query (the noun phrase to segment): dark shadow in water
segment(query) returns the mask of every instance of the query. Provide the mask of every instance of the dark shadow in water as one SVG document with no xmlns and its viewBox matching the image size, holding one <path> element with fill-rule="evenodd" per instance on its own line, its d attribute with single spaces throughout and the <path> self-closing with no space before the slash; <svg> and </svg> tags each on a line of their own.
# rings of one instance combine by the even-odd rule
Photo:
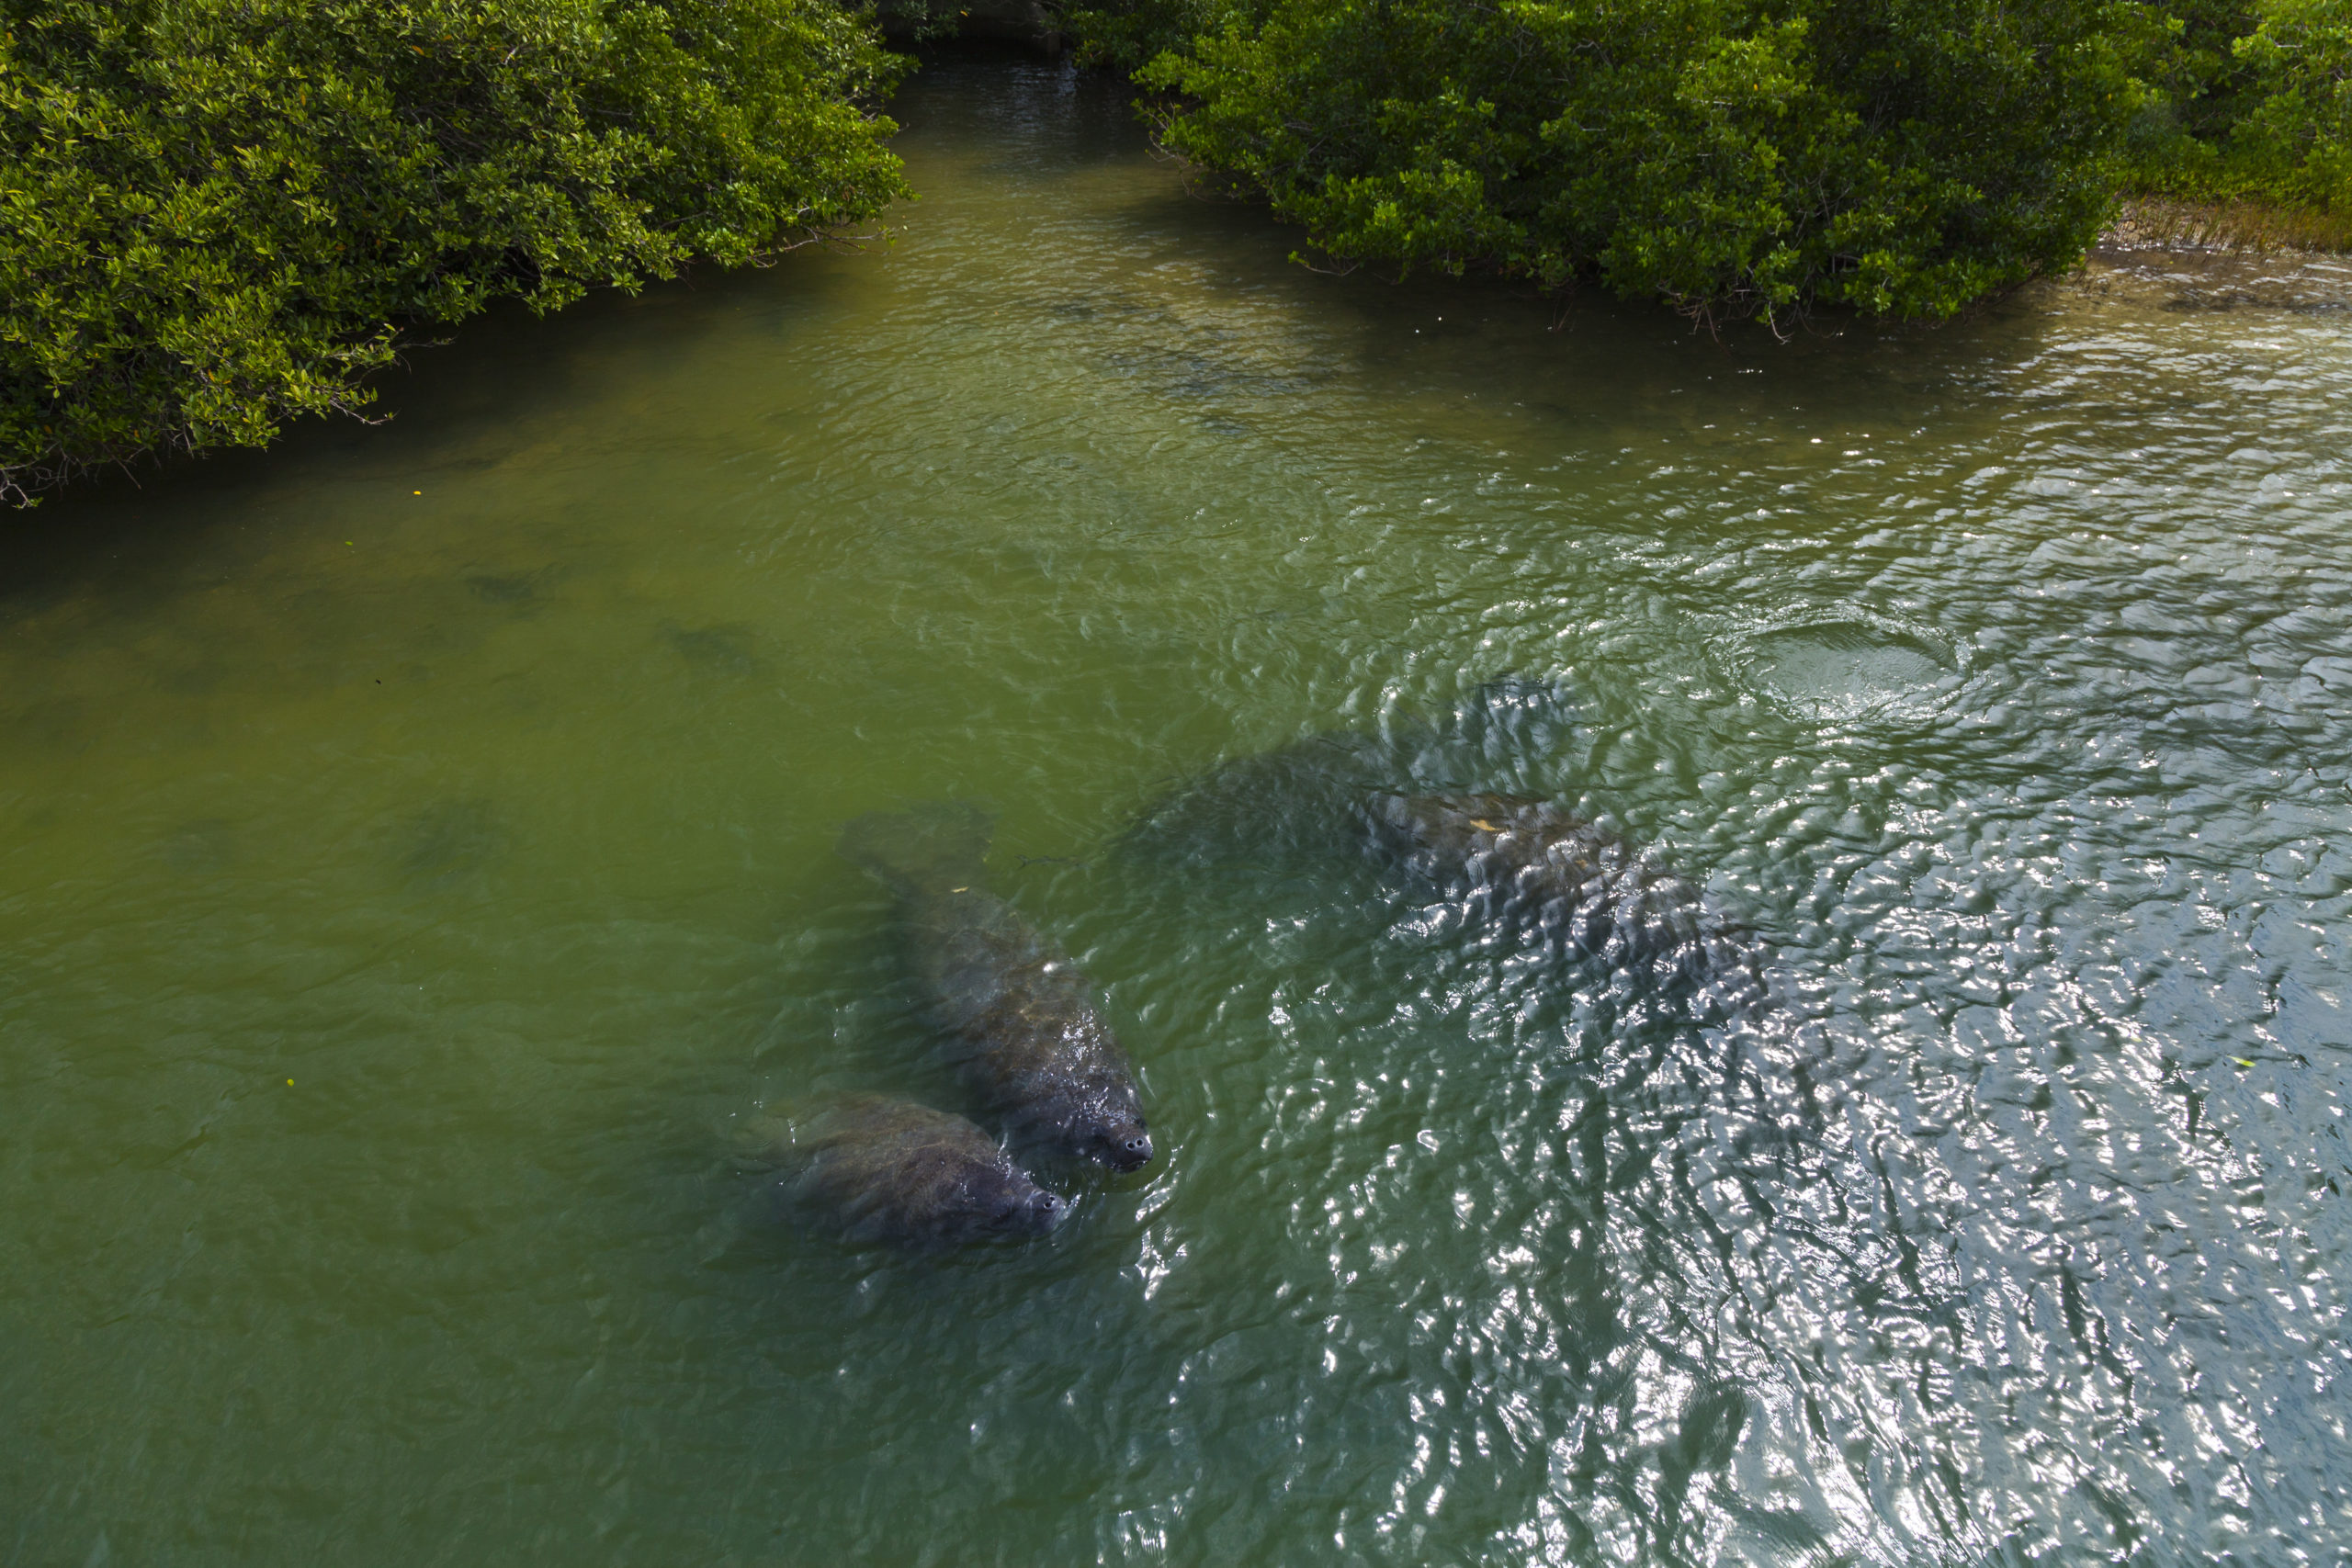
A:
<svg viewBox="0 0 2352 1568">
<path fill-rule="evenodd" d="M 1405 716 L 1375 725 L 1325 730 L 1270 750 L 1233 758 L 1165 784 L 1115 840 L 1122 854 L 1190 866 L 1311 863 L 1362 848 L 1361 805 L 1364 792 L 1402 787 L 1498 789 L 1518 793 L 1545 793 L 1541 783 L 1578 768 L 1588 748 L 1575 695 L 1561 683 L 1514 674 L 1490 679 L 1468 692 L 1454 710 L 1433 718 Z"/>
<path fill-rule="evenodd" d="M 425 807 L 393 829 L 390 842 L 390 858 L 404 880 L 420 889 L 436 891 L 449 888 L 472 877 L 511 851 L 512 836 L 491 802 L 475 797 L 446 800 Z"/>
<path fill-rule="evenodd" d="M 688 664 L 700 671 L 733 678 L 746 678 L 757 672 L 761 663 L 754 649 L 752 628 L 739 623 L 700 627 L 664 626 L 662 636 Z"/>
<path fill-rule="evenodd" d="M 210 818 L 189 821 L 164 837 L 159 851 L 164 864 L 175 873 L 192 877 L 209 877 L 227 869 L 238 856 L 232 828 L 223 818 Z"/>
<path fill-rule="evenodd" d="M 543 601 L 544 592 L 558 577 L 557 569 L 551 566 L 523 573 L 472 573 L 463 580 L 475 598 L 485 604 L 509 609 L 518 615 L 534 614 Z"/>
<path fill-rule="evenodd" d="M 12 709 L 0 705 L 0 717 L 4 717 L 10 744 L 27 749 L 68 753 L 86 749 L 94 738 L 94 725 L 104 722 L 83 699 L 72 697 L 40 699 Z"/>
</svg>

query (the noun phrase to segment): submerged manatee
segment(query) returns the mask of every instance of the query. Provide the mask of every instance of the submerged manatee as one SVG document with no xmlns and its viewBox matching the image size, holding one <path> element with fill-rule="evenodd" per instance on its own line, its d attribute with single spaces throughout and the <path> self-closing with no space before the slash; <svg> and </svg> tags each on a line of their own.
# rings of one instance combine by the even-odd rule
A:
<svg viewBox="0 0 2352 1568">
<path fill-rule="evenodd" d="M 869 1098 L 844 1102 L 795 1127 L 765 1129 L 766 1149 L 744 1151 L 792 1168 L 780 1190 L 802 1213 L 841 1228 L 853 1239 L 921 1247 L 956 1246 L 995 1235 L 1035 1235 L 1052 1230 L 1069 1213 L 1066 1200 L 1037 1186 L 983 1131 L 967 1119 L 908 1101 Z"/>
<path fill-rule="evenodd" d="M 1377 737 L 1330 730 L 1266 751 L 1234 758 L 1177 784 L 1145 808 L 1118 838 L 1116 847 L 1122 855 L 1200 867 L 1276 863 L 1343 852 L 1351 841 L 1348 805 L 1368 787 L 1396 776 L 1384 744 Z"/>
<path fill-rule="evenodd" d="M 1444 787 L 1437 782 L 1473 778 L 1522 783 L 1526 771 L 1552 771 L 1577 746 L 1578 708 L 1564 683 L 1509 672 L 1467 689 L 1450 709 L 1435 716 L 1391 716 L 1375 728 L 1325 729 L 1268 750 L 1237 756 L 1176 783 L 1144 808 L 1116 840 L 1122 854 L 1197 866 L 1297 863 L 1351 852 L 1358 840 L 1351 812 L 1369 791 Z"/>
<path fill-rule="evenodd" d="M 1023 1142 L 1041 1142 L 1123 1171 L 1141 1168 L 1153 1155 L 1130 1064 L 1069 960 L 1004 902 L 980 886 L 993 818 L 970 805 L 932 805 L 903 812 L 869 814 L 846 825 L 840 852 L 880 879 L 895 894 L 912 966 L 935 1021 L 954 1047 L 966 1083 Z"/>
<path fill-rule="evenodd" d="M 1730 1010 L 1754 1006 L 1762 997 L 1758 958 L 1748 937 L 1710 908 L 1699 886 L 1648 858 L 1600 827 L 1546 801 L 1495 794 L 1373 792 L 1360 808 L 1375 845 L 1430 882 L 1465 891 L 1495 917 L 1527 923 L 1577 955 L 1660 984 L 1704 988 Z"/>
</svg>

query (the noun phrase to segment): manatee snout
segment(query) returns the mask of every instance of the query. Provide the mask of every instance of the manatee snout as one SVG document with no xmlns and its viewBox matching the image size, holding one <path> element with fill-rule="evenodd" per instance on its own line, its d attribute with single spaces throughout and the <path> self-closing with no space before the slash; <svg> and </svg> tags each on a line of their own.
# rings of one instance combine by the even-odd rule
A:
<svg viewBox="0 0 2352 1568">
<path fill-rule="evenodd" d="M 1069 1205 L 1067 1200 L 1052 1192 L 1038 1189 L 1030 1198 L 1025 1207 L 1021 1228 L 1035 1234 L 1044 1234 L 1056 1228 L 1069 1214 Z"/>
<path fill-rule="evenodd" d="M 1099 1130 L 1089 1152 L 1097 1161 L 1118 1172 L 1132 1172 L 1149 1163 L 1156 1151 L 1145 1126 L 1138 1121 Z"/>
<path fill-rule="evenodd" d="M 989 1190 L 974 1193 L 985 1216 L 980 1228 L 1013 1235 L 1042 1235 L 1057 1228 L 1068 1215 L 1071 1205 L 1063 1196 L 1035 1185 L 1025 1173 L 1015 1168 L 1001 1170 L 993 1182 L 982 1184 Z"/>
</svg>

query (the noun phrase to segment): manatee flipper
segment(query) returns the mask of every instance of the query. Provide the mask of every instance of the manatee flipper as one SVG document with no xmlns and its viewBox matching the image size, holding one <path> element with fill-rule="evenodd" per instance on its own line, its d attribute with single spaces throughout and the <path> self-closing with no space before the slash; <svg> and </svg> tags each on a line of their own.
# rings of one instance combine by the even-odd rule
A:
<svg viewBox="0 0 2352 1568">
<path fill-rule="evenodd" d="M 901 811 L 867 813 L 845 824 L 836 848 L 844 858 L 866 870 L 903 897 L 978 882 L 984 874 L 984 860 L 995 829 L 995 813 L 966 802 L 931 802 Z"/>
</svg>

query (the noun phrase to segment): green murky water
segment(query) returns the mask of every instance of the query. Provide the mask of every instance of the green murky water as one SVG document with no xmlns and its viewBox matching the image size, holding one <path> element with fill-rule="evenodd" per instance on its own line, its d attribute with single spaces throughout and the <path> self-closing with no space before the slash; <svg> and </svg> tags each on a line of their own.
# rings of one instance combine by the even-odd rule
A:
<svg viewBox="0 0 2352 1568">
<path fill-rule="evenodd" d="M 2123 261 L 1938 333 L 1713 341 L 1647 310 L 1308 274 L 1259 213 L 1191 199 L 1103 87 L 1043 68 L 972 60 L 928 72 L 900 105 L 920 203 L 888 255 L 813 255 L 539 321 L 478 322 L 389 390 L 397 417 L 49 506 L 0 544 L 0 1562 L 1260 1563 L 2346 1562 L 2352 1541 L 2346 1287 L 2352 1280 L 2352 290 L 2342 272 Z M 1164 1157 L 1140 1177 L 1080 1181 L 1077 1217 L 1046 1244 L 935 1260 L 851 1250 L 766 1222 L 718 1146 L 730 1112 L 872 1088 L 956 1104 L 908 996 L 879 892 L 831 851 L 841 821 L 879 805 L 955 795 L 998 807 L 997 886 L 1082 960 L 1140 1066 Z M 1570 691 L 1564 712 L 1436 766 L 1454 783 L 1553 795 L 1623 824 L 1766 934 L 1779 1010 L 1728 1032 L 1626 1020 L 1597 977 L 1542 963 L 1349 855 L 1136 852 L 1116 839 L 1175 779 L 1330 728 L 1412 736 L 1507 672 Z"/>
</svg>

